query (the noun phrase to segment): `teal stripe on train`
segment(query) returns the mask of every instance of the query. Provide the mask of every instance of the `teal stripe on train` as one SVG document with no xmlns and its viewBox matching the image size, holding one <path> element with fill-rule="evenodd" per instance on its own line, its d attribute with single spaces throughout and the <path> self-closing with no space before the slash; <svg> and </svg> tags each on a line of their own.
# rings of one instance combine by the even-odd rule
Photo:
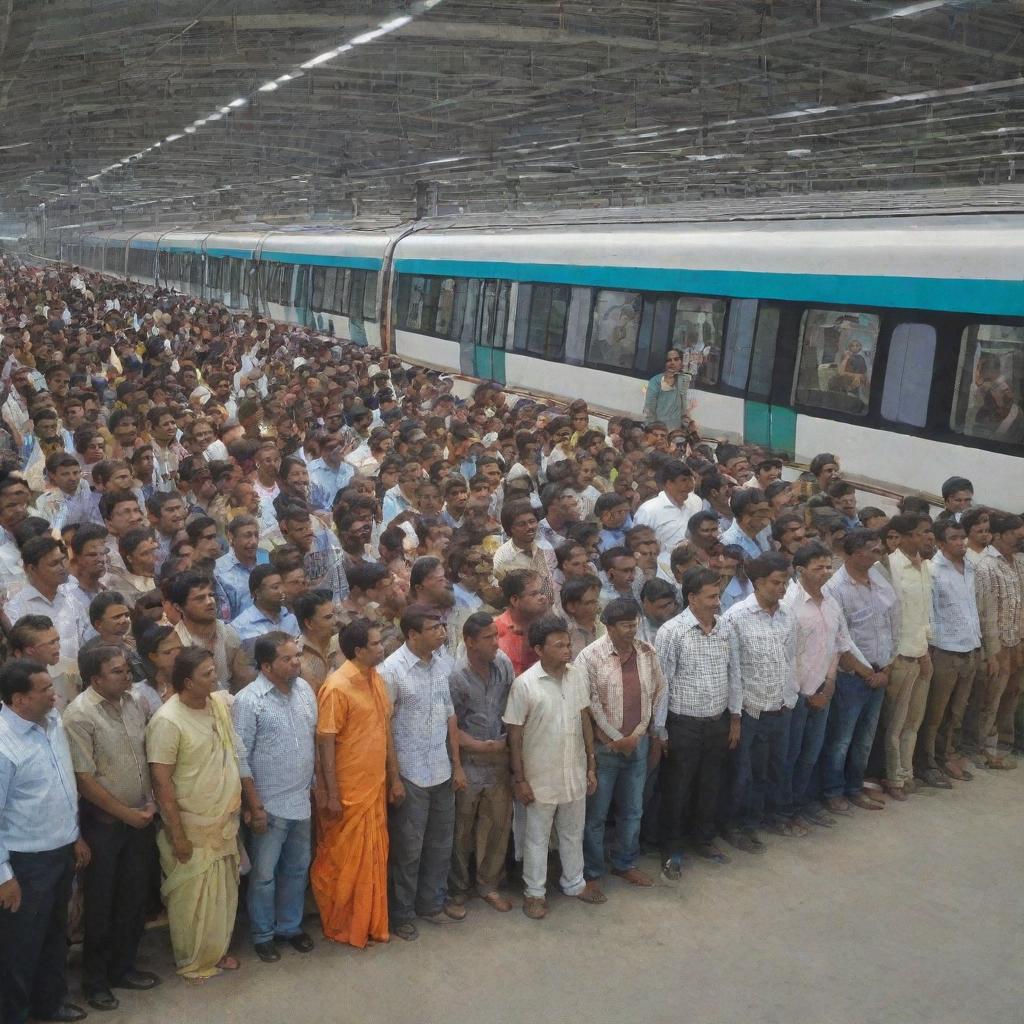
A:
<svg viewBox="0 0 1024 1024">
<path fill-rule="evenodd" d="M 518 281 L 749 298 L 982 313 L 1012 316 L 1024 316 L 1024 281 L 1008 281 L 853 275 L 824 275 L 716 270 L 698 270 L 631 267 L 398 258 L 394 267 L 399 273 L 505 279 Z"/>
<path fill-rule="evenodd" d="M 379 272 L 383 264 L 381 258 L 297 253 L 265 250 L 260 255 L 260 262 L 274 262 L 299 265 L 307 265 L 369 270 Z M 246 260 L 253 260 L 254 250 L 210 247 L 206 251 L 206 255 L 211 258 L 238 258 Z M 202 253 L 201 249 L 195 246 L 168 244 L 163 244 L 160 251 Z M 136 245 L 132 248 L 148 248 L 147 243 Z"/>
</svg>

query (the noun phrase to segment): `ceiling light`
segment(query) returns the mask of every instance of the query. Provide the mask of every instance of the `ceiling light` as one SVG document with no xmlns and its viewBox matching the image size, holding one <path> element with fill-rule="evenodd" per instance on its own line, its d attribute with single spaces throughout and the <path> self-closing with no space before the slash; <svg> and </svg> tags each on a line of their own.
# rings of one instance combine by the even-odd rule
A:
<svg viewBox="0 0 1024 1024">
<path fill-rule="evenodd" d="M 320 65 L 334 58 L 337 54 L 336 50 L 332 49 L 323 53 L 300 65 L 302 69 L 310 69 Z"/>
<path fill-rule="evenodd" d="M 176 141 L 182 138 L 182 134 L 178 133 L 167 136 L 164 141 L 168 143 Z"/>
<path fill-rule="evenodd" d="M 277 81 L 270 81 L 259 87 L 258 91 L 268 93 L 276 90 L 280 87 Z"/>
<path fill-rule="evenodd" d="M 389 30 L 383 27 L 379 27 L 357 36 L 350 40 L 350 45 L 355 46 L 362 45 L 372 41 L 387 33 Z"/>
<path fill-rule="evenodd" d="M 241 97 L 231 101 L 228 105 L 227 103 L 228 108 L 239 108 L 243 106 L 248 102 L 247 98 Z"/>
<path fill-rule="evenodd" d="M 406 15 L 397 17 L 389 21 L 381 23 L 379 30 L 386 32 L 391 32 L 408 24 L 413 20 L 411 16 Z"/>
<path fill-rule="evenodd" d="M 187 134 L 195 134 L 197 129 L 191 125 L 184 128 L 184 132 Z"/>
</svg>

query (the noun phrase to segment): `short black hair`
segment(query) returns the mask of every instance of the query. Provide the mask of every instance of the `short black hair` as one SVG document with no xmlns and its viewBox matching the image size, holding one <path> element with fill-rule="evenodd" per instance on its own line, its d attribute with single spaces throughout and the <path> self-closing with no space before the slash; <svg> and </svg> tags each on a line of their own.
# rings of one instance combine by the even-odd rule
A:
<svg viewBox="0 0 1024 1024">
<path fill-rule="evenodd" d="M 469 639 L 475 639 L 484 630 L 493 624 L 494 620 L 493 616 L 485 612 L 477 611 L 469 615 L 463 624 L 463 637 Z"/>
<path fill-rule="evenodd" d="M 107 541 L 109 534 L 105 527 L 94 523 L 81 523 L 72 536 L 70 546 L 73 554 L 81 555 L 87 543 L 97 540 Z"/>
<path fill-rule="evenodd" d="M 721 577 L 716 571 L 703 567 L 695 567 L 686 571 L 683 575 L 681 583 L 681 592 L 683 604 L 688 607 L 690 595 L 699 593 L 705 587 L 710 585 L 721 586 Z"/>
<path fill-rule="evenodd" d="M 533 648 L 544 645 L 549 637 L 556 633 L 569 633 L 569 628 L 565 619 L 557 615 L 547 614 L 531 622 L 528 629 L 528 644 Z"/>
<path fill-rule="evenodd" d="M 941 495 L 944 501 L 953 494 L 960 491 L 969 491 L 973 496 L 974 490 L 972 482 L 965 477 L 959 476 L 953 476 L 944 481 L 941 488 Z"/>
<path fill-rule="evenodd" d="M 811 541 L 800 546 L 793 555 L 792 562 L 794 568 L 799 567 L 805 567 L 812 561 L 816 559 L 823 558 L 831 560 L 831 551 L 818 541 Z"/>
<path fill-rule="evenodd" d="M 25 567 L 37 567 L 40 561 L 55 550 L 59 550 L 66 553 L 66 548 L 63 542 L 58 540 L 50 534 L 30 538 L 20 549 L 23 563 Z"/>
<path fill-rule="evenodd" d="M 745 569 L 747 577 L 752 583 L 756 580 L 764 578 L 776 572 L 789 573 L 789 562 L 785 555 L 777 552 L 766 552 L 746 562 Z"/>
<path fill-rule="evenodd" d="M 534 579 L 539 578 L 539 574 L 531 569 L 516 569 L 504 575 L 500 581 L 500 587 L 506 601 L 510 601 L 514 598 L 521 598 L 526 588 Z"/>
<path fill-rule="evenodd" d="M 437 610 L 422 604 L 412 604 L 405 609 L 400 620 L 400 627 L 403 637 L 407 640 L 411 632 L 423 632 L 426 622 L 436 622 L 441 621 L 441 615 Z"/>
<path fill-rule="evenodd" d="M 12 706 L 14 695 L 32 692 L 32 677 L 39 674 L 48 674 L 46 667 L 41 663 L 32 659 L 14 658 L 6 662 L 0 669 L 0 699 L 8 706 Z"/>
<path fill-rule="evenodd" d="M 78 652 L 77 663 L 79 674 L 83 687 L 88 687 L 94 678 L 102 673 L 105 665 L 115 657 L 124 657 L 124 651 L 119 647 L 112 645 L 99 645 L 83 648 Z"/>
<path fill-rule="evenodd" d="M 606 626 L 633 619 L 638 619 L 642 611 L 634 598 L 613 598 L 606 606 L 601 614 L 601 620 Z"/>
<path fill-rule="evenodd" d="M 208 574 L 191 568 L 170 580 L 164 593 L 165 598 L 172 604 L 180 607 L 186 604 L 192 591 L 201 587 L 213 587 L 213 578 Z"/>
<path fill-rule="evenodd" d="M 93 626 L 100 621 L 107 610 L 114 605 L 122 605 L 129 609 L 129 603 L 123 595 L 116 591 L 108 590 L 98 594 L 90 601 L 88 612 L 90 622 Z"/>
<path fill-rule="evenodd" d="M 16 654 L 34 643 L 37 635 L 55 627 L 52 619 L 48 616 L 37 614 L 28 614 L 20 617 L 12 626 L 9 639 L 11 648 Z"/>
<path fill-rule="evenodd" d="M 339 635 L 339 642 L 341 650 L 346 659 L 353 660 L 356 656 L 358 650 L 368 646 L 370 630 L 381 629 L 379 625 L 361 617 L 353 620 L 343 627 Z"/>
<path fill-rule="evenodd" d="M 293 603 L 293 613 L 301 629 L 310 621 L 320 607 L 328 603 L 333 604 L 333 596 L 331 592 L 326 590 L 307 590 L 297 596 Z"/>
<path fill-rule="evenodd" d="M 847 532 L 841 543 L 844 554 L 850 556 L 861 550 L 870 544 L 880 540 L 877 531 L 861 528 L 856 528 Z"/>
<path fill-rule="evenodd" d="M 740 487 L 733 490 L 730 499 L 730 508 L 733 514 L 737 519 L 744 515 L 749 507 L 755 504 L 762 503 L 766 501 L 763 491 L 757 488 Z"/>
<path fill-rule="evenodd" d="M 576 604 L 583 599 L 587 592 L 592 589 L 601 590 L 601 581 L 597 576 L 587 575 L 580 578 L 570 580 L 563 585 L 560 592 L 560 600 L 563 608 Z"/>
<path fill-rule="evenodd" d="M 286 643 L 290 642 L 294 643 L 295 639 L 289 634 L 280 630 L 271 630 L 257 638 L 254 645 L 253 654 L 255 664 L 258 669 L 262 670 L 263 666 L 271 663 L 276 659 L 279 649 Z"/>
<path fill-rule="evenodd" d="M 936 521 L 933 526 L 933 530 L 937 543 L 943 543 L 946 539 L 948 534 L 952 531 L 959 531 L 966 534 L 967 530 L 961 521 L 956 520 L 950 516 Z"/>
<path fill-rule="evenodd" d="M 255 597 L 259 589 L 267 578 L 273 576 L 281 574 L 279 569 L 272 565 L 266 563 L 256 565 L 249 574 L 248 581 L 248 585 L 251 597 Z"/>
<path fill-rule="evenodd" d="M 641 601 L 650 601 L 652 602 L 662 600 L 668 597 L 675 599 L 677 592 L 676 588 L 666 580 L 658 577 L 655 577 L 646 581 L 641 588 L 640 597 Z"/>
</svg>

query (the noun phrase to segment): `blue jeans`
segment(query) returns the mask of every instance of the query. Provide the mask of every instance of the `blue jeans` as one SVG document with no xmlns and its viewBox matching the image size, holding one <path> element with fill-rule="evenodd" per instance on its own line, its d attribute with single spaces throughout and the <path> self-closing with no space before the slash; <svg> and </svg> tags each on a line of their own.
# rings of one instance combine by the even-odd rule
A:
<svg viewBox="0 0 1024 1024">
<path fill-rule="evenodd" d="M 621 754 L 600 743 L 596 746 L 597 790 L 587 800 L 584 834 L 584 856 L 585 876 L 589 881 L 605 874 L 604 840 L 606 820 L 613 803 L 615 812 L 615 843 L 612 850 L 611 863 L 615 870 L 623 871 L 635 867 L 639 854 L 639 837 L 644 805 L 644 791 L 647 778 L 647 761 L 649 749 L 649 737 L 644 735 L 630 754 Z"/>
<path fill-rule="evenodd" d="M 791 712 L 784 708 L 778 713 L 763 713 L 756 719 L 744 712 L 742 716 L 740 741 L 736 753 L 735 773 L 729 813 L 729 826 L 750 830 L 762 827 L 766 802 L 770 799 L 777 805 L 779 792 L 784 780 Z"/>
<path fill-rule="evenodd" d="M 261 835 L 248 830 L 246 846 L 252 866 L 248 879 L 247 904 L 251 938 L 253 945 L 271 941 L 275 935 L 286 938 L 301 934 L 307 876 L 311 858 L 311 819 L 295 820 L 268 815 L 267 831 Z"/>
<path fill-rule="evenodd" d="M 823 754 L 823 794 L 826 799 L 858 795 L 862 792 L 864 776 L 872 746 L 885 693 L 885 686 L 873 690 L 856 674 L 840 672 L 837 677 L 835 693 L 831 702 Z"/>
<path fill-rule="evenodd" d="M 801 694 L 791 712 L 786 763 L 783 784 L 779 792 L 778 813 L 783 817 L 790 818 L 810 803 L 809 789 L 811 778 L 823 747 L 829 713 L 829 703 L 820 709 L 811 708 L 805 696 Z"/>
</svg>

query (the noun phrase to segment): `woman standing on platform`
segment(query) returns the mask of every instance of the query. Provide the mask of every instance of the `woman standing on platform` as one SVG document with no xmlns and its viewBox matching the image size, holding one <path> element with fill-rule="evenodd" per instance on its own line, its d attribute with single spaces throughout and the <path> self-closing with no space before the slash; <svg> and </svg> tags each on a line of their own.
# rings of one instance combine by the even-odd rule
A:
<svg viewBox="0 0 1024 1024">
<path fill-rule="evenodd" d="M 214 656 L 202 648 L 188 647 L 179 652 L 170 678 L 175 694 L 155 713 L 147 729 L 147 747 L 154 790 L 163 824 L 157 839 L 163 876 L 162 893 L 168 912 L 172 945 L 179 974 L 194 981 L 239 968 L 238 961 L 227 954 L 236 917 L 239 871 L 238 835 L 241 794 L 238 741 L 227 707 L 219 690 Z"/>
<path fill-rule="evenodd" d="M 645 422 L 661 422 L 670 430 L 680 427 L 687 414 L 688 404 L 688 391 L 693 373 L 685 371 L 681 353 L 676 349 L 669 349 L 666 353 L 664 371 L 652 377 L 647 386 L 644 415 Z"/>
</svg>

